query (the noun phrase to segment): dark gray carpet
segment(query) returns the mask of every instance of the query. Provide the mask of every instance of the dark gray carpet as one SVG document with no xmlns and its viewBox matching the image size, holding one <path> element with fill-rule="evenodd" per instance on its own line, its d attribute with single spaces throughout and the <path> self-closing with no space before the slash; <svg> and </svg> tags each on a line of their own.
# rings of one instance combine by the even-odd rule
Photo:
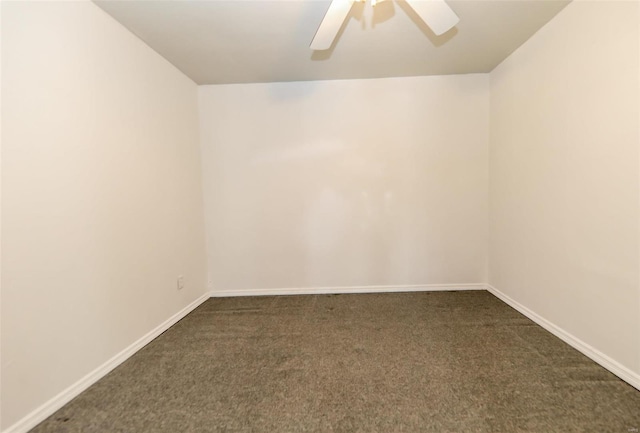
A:
<svg viewBox="0 0 640 433">
<path fill-rule="evenodd" d="M 146 347 L 32 431 L 37 432 L 474 432 L 628 432 L 640 427 L 640 392 L 622 381 L 486 292 L 417 293 L 228 298 L 209 300 Z"/>
</svg>

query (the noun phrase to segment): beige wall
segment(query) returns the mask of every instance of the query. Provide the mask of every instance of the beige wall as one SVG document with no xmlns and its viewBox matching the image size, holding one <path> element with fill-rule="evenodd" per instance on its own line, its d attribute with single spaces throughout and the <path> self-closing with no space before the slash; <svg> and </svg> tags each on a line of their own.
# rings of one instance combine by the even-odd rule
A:
<svg viewBox="0 0 640 433">
<path fill-rule="evenodd" d="M 197 86 L 90 2 L 2 2 L 2 121 L 2 303 L 1 320 L 2 428 L 8 427 L 169 318 L 206 291 L 205 253 L 197 125 Z M 176 276 L 184 274 L 186 287 L 177 292 Z"/>
<path fill-rule="evenodd" d="M 248 289 L 480 283 L 485 283 L 487 230 L 488 75 L 476 75 L 214 86 L 200 86 L 200 109 L 210 276 L 214 290 L 241 290 Z"/>
<path fill-rule="evenodd" d="M 490 283 L 507 295 L 635 373 L 640 373 L 639 204 L 639 61 L 638 2 L 578 1 L 572 3 L 491 73 L 490 180 Z"/>
<path fill-rule="evenodd" d="M 2 31 L 0 28 L 0 314 L 2 311 L 2 257 L 1 253 L 2 249 L 2 214 L 1 210 L 2 202 L 2 163 L 1 159 L 2 151 L 2 121 L 3 117 L 2 112 L 2 103 L 3 99 L 2 94 L 2 66 L 1 62 L 2 54 Z M 1 367 L 0 369 L 0 431 L 2 428 L 2 411 L 1 407 L 2 395 L 2 380 Z M 2 23 L 2 5 L 0 2 L 0 26 Z M 1 337 L 0 339 L 0 364 L 1 366 L 2 350 Z M 0 316 L 0 337 L 2 334 L 2 321 Z"/>
</svg>

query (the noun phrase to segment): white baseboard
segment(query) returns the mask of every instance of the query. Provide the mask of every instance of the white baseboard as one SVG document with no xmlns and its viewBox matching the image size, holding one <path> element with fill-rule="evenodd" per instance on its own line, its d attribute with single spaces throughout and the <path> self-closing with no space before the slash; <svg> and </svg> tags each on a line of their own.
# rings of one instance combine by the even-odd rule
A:
<svg viewBox="0 0 640 433">
<path fill-rule="evenodd" d="M 486 290 L 533 321 L 562 340 L 629 384 L 634 387 L 640 390 L 640 374 L 634 372 L 608 356 L 549 321 L 503 293 L 491 285 L 487 285 Z"/>
<path fill-rule="evenodd" d="M 226 290 L 213 290 L 210 297 L 230 297 L 253 296 L 295 295 L 324 294 L 342 294 L 365 293 L 415 292 L 442 291 L 486 290 L 486 285 L 478 283 L 466 284 L 442 284 L 412 285 L 384 286 L 357 286 L 335 287 L 303 288 L 284 288 L 262 289 Z"/>
<path fill-rule="evenodd" d="M 184 317 L 205 301 L 210 298 L 210 293 L 206 293 L 172 316 L 164 322 L 116 355 L 72 385 L 67 388 L 51 399 L 2 432 L 3 433 L 25 433 L 39 424 L 85 390 L 102 378 L 137 352 L 150 342 Z"/>
<path fill-rule="evenodd" d="M 488 291 L 521 313 L 629 384 L 640 390 L 640 375 L 636 373 L 532 311 L 490 285 L 482 284 L 450 284 L 430 285 L 389 286 L 362 286 L 313 288 L 297 289 L 293 288 L 279 289 L 262 289 L 215 291 L 207 293 L 200 297 L 144 336 L 96 369 L 6 429 L 2 433 L 26 433 L 118 366 L 209 298 L 218 297 L 319 294 L 380 293 L 403 292 L 484 290 Z"/>
</svg>

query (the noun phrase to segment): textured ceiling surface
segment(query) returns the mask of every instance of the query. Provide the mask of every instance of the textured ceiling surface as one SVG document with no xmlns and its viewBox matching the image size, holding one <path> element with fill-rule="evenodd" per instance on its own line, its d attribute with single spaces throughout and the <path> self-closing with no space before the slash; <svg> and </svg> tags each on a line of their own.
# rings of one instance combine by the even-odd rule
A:
<svg viewBox="0 0 640 433">
<path fill-rule="evenodd" d="M 329 1 L 311 0 L 248 1 L 244 0 L 211 0 L 205 1 L 183 0 L 160 1 L 152 0 L 95 0 L 96 4 L 137 35 L 150 46 L 199 84 L 211 84 L 294 81 L 476 73 L 489 72 L 569 3 L 565 0 L 450 0 L 448 4 L 461 19 L 457 26 L 441 36 L 435 36 L 403 0 L 387 0 L 373 7 L 368 3 L 355 3 L 331 50 L 313 52 L 308 46 L 329 5 Z"/>
</svg>

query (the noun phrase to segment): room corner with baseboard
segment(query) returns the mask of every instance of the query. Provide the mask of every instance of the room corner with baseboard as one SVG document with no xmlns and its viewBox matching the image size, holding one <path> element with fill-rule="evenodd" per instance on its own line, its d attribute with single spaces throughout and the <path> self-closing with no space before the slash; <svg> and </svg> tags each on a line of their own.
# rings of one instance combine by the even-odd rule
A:
<svg viewBox="0 0 640 433">
<path fill-rule="evenodd" d="M 27 431 L 136 351 L 180 313 L 206 293 L 205 241 L 197 128 L 197 85 L 91 2 L 2 2 L 2 178 L 2 408 L 2 431 Z"/>
<path fill-rule="evenodd" d="M 490 183 L 490 255 L 489 283 L 496 293 L 536 315 L 548 330 L 551 325 L 561 339 L 574 341 L 579 349 L 637 388 L 640 371 L 640 330 L 638 270 L 638 165 L 636 156 L 640 144 L 638 82 L 638 4 L 620 2 L 608 3 L 576 1 L 568 6 L 491 72 Z M 596 33 L 585 30 L 602 19 L 609 24 Z M 615 151 L 609 148 L 611 137 L 615 137 Z M 578 79 L 574 72 L 579 69 L 583 71 Z M 544 92 L 537 84 L 544 82 Z"/>
</svg>

